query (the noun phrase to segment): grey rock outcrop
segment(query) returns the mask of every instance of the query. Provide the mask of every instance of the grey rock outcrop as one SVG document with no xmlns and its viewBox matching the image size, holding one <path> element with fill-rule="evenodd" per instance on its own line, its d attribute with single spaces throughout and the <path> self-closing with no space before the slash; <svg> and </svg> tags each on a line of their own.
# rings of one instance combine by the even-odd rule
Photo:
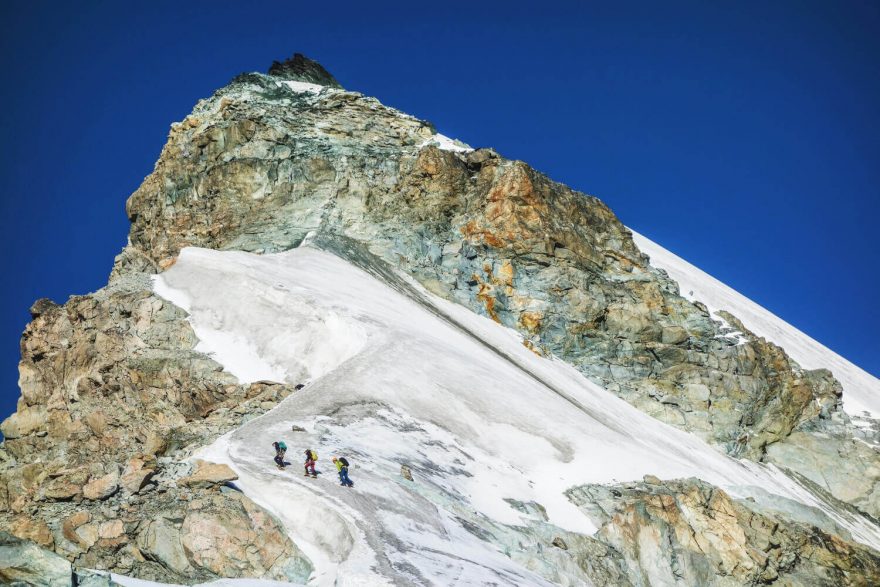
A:
<svg viewBox="0 0 880 587">
<path fill-rule="evenodd" d="M 37 587 L 69 587 L 73 585 L 73 571 L 70 562 L 64 558 L 52 552 L 39 547 L 35 543 L 17 538 L 5 532 L 0 532 L 0 582 L 7 585 L 31 585 Z"/>
<path fill-rule="evenodd" d="M 723 491 L 696 479 L 652 483 L 631 483 L 612 486 L 587 486 L 570 490 L 568 495 L 601 525 L 596 538 L 624 556 L 630 579 L 638 585 L 740 585 L 773 584 L 800 586 L 876 585 L 880 580 L 880 554 L 815 526 L 794 522 L 772 511 L 762 510 L 753 502 L 733 499 Z"/>
</svg>

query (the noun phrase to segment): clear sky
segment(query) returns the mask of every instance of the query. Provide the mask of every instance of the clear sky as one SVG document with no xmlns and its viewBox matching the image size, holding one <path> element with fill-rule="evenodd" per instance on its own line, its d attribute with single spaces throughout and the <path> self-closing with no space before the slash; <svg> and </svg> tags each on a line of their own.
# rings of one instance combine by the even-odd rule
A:
<svg viewBox="0 0 880 587">
<path fill-rule="evenodd" d="M 300 51 L 322 63 L 343 85 L 435 123 L 440 132 L 527 162 L 554 178 L 603 199 L 628 225 L 724 281 L 874 374 L 880 374 L 880 267 L 877 223 L 880 216 L 880 3 L 871 1 L 670 2 L 189 2 L 5 2 L 0 9 L 2 76 L 0 95 L 3 285 L 0 291 L 0 417 L 15 410 L 19 337 L 29 318 L 28 306 L 40 296 L 60 301 L 104 286 L 114 257 L 126 240 L 125 199 L 151 170 L 172 123 L 186 116 L 195 102 L 243 71 L 265 71 L 272 61 Z"/>
</svg>

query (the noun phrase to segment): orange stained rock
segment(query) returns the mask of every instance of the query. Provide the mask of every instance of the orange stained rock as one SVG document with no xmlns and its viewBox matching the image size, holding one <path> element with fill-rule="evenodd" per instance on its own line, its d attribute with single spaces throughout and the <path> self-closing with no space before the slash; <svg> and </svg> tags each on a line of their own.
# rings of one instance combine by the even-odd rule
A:
<svg viewBox="0 0 880 587">
<path fill-rule="evenodd" d="M 535 345 L 532 341 L 528 339 L 524 339 L 522 343 L 525 347 L 536 355 L 540 357 L 544 356 L 539 347 Z"/>
<path fill-rule="evenodd" d="M 514 268 L 509 260 L 504 260 L 498 270 L 496 278 L 497 282 L 504 285 L 509 286 L 513 285 Z"/>
<path fill-rule="evenodd" d="M 62 524 L 62 535 L 71 542 L 84 546 L 85 544 L 81 537 L 76 532 L 77 529 L 87 523 L 91 520 L 91 516 L 89 512 L 81 509 L 65 519 Z"/>
<path fill-rule="evenodd" d="M 478 291 L 476 295 L 477 299 L 483 304 L 489 317 L 500 324 L 500 320 L 495 309 L 496 298 L 492 294 L 492 288 L 490 284 L 484 283 L 476 273 L 472 276 L 478 283 Z"/>
<path fill-rule="evenodd" d="M 480 241 L 494 248 L 503 248 L 506 242 L 487 229 L 483 228 L 476 220 L 471 220 L 460 229 L 462 235 L 471 241 Z"/>
<path fill-rule="evenodd" d="M 519 318 L 520 323 L 527 331 L 534 333 L 540 328 L 542 322 L 543 316 L 542 312 L 530 311 L 526 311 L 521 314 Z"/>
<path fill-rule="evenodd" d="M 432 176 L 439 174 L 442 168 L 443 164 L 442 152 L 437 148 L 433 146 L 428 146 L 420 151 L 417 161 L 418 168 L 427 174 Z"/>
<path fill-rule="evenodd" d="M 52 533 L 46 523 L 41 520 L 30 517 L 26 515 L 21 515 L 14 519 L 9 530 L 12 535 L 25 540 L 30 540 L 44 547 L 52 547 L 54 540 Z"/>
</svg>

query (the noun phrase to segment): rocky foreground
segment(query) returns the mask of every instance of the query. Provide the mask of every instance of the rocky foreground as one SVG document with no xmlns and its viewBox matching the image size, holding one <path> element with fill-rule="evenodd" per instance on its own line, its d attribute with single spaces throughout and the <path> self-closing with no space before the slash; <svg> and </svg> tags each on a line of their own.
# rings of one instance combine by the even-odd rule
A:
<svg viewBox="0 0 880 587">
<path fill-rule="evenodd" d="M 846 391 L 828 370 L 803 370 L 783 349 L 755 335 L 732 314 L 717 315 L 680 294 L 677 284 L 638 250 L 629 231 L 602 202 L 546 178 L 523 163 L 450 141 L 427 123 L 345 90 L 317 63 L 298 55 L 263 74 L 244 74 L 196 106 L 192 114 L 173 127 L 154 171 L 127 202 L 131 233 L 104 289 L 60 304 L 38 300 L 21 343 L 19 410 L 3 423 L 0 472 L 0 579 L 28 584 L 70 584 L 78 571 L 81 581 L 108 581 L 84 569 L 97 569 L 166 582 L 193 583 L 220 577 L 255 577 L 306 582 L 314 568 L 280 521 L 234 488 L 235 472 L 223 466 L 190 459 L 198 449 L 271 409 L 295 391 L 293 381 L 242 383 L 212 358 L 194 349 L 199 342 L 184 311 L 154 293 L 150 276 L 172 268 L 185 246 L 271 254 L 300 246 L 306 239 L 329 250 L 350 242 L 368 266 L 410 276 L 430 292 L 520 332 L 527 347 L 540 356 L 562 358 L 595 383 L 660 421 L 698 436 L 725 454 L 779 467 L 808 494 L 870 527 L 880 518 L 880 435 L 877 426 L 856 428 L 840 403 Z M 636 482 L 571 487 L 565 493 L 600 529 L 592 537 L 540 524 L 522 530 L 479 519 L 467 520 L 469 532 L 510 545 L 503 552 L 550 582 L 631 585 L 880 585 L 880 555 L 836 520 L 806 508 L 797 513 L 736 497 L 699 479 L 646 479 Z M 540 518 L 540 504 L 513 504 Z"/>
</svg>

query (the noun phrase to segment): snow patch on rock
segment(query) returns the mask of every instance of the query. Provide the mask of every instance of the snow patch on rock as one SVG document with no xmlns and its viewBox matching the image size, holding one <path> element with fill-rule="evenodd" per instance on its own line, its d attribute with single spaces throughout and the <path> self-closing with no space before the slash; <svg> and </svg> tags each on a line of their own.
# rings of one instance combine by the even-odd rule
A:
<svg viewBox="0 0 880 587">
<path fill-rule="evenodd" d="M 452 139 L 444 135 L 437 133 L 423 142 L 419 147 L 422 148 L 429 145 L 433 145 L 442 150 L 464 153 L 475 150 L 457 139 Z"/>
<path fill-rule="evenodd" d="M 329 87 L 313 83 L 298 81 L 292 81 L 288 80 L 278 82 L 279 85 L 283 84 L 295 92 L 300 93 L 305 93 L 318 94 L 325 90 L 331 89 Z"/>
</svg>

